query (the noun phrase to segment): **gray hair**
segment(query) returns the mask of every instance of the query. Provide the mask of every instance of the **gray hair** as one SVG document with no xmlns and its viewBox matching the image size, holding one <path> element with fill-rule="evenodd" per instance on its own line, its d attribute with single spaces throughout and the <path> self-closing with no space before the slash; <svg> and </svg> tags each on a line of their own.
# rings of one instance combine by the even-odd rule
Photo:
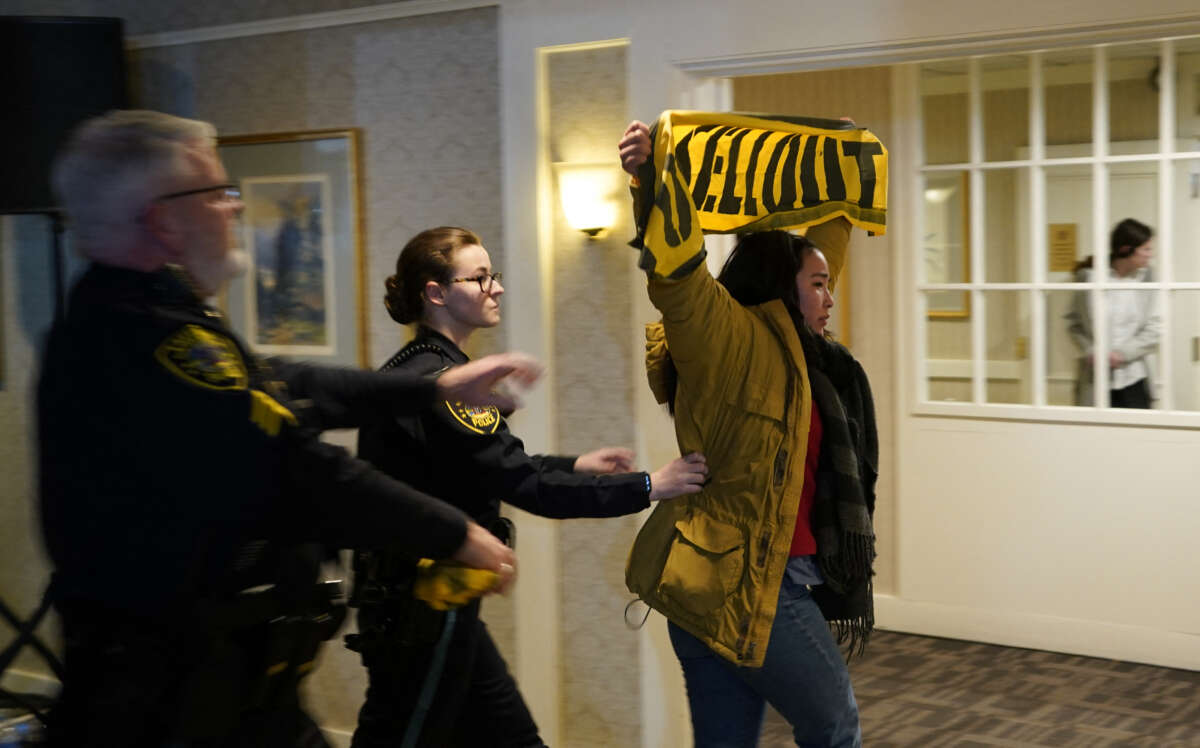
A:
<svg viewBox="0 0 1200 748">
<path fill-rule="evenodd" d="M 141 212 L 167 185 L 193 168 L 185 156 L 198 147 L 215 147 L 216 129 L 209 123 L 147 110 L 114 110 L 80 124 L 57 156 L 52 171 L 52 184 L 67 214 L 75 245 L 84 256 L 100 259 L 121 251 L 137 239 L 138 221 Z"/>
</svg>

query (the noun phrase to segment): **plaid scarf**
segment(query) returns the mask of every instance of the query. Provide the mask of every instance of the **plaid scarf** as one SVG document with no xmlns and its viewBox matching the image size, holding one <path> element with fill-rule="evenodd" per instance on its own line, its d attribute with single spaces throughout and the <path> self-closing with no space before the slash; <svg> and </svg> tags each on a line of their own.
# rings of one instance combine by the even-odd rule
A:
<svg viewBox="0 0 1200 748">
<path fill-rule="evenodd" d="M 818 339 L 810 333 L 801 335 L 808 363 L 813 402 L 821 417 L 824 430 L 819 459 L 814 500 L 810 523 L 818 545 L 817 559 L 827 584 L 813 587 L 813 595 L 840 644 L 848 644 L 848 655 L 862 654 L 874 624 L 872 586 L 875 539 L 872 524 L 878 461 L 878 441 L 872 396 L 864 369 L 842 345 Z"/>
</svg>

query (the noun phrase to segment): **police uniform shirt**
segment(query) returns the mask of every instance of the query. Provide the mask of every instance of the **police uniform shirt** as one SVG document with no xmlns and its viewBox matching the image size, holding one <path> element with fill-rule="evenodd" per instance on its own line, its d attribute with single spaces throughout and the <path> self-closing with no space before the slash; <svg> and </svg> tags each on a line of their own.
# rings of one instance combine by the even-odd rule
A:
<svg viewBox="0 0 1200 748">
<path fill-rule="evenodd" d="M 433 492 L 485 524 L 498 516 L 501 500 L 534 514 L 551 518 L 612 517 L 636 512 L 649 506 L 646 473 L 596 475 L 572 472 L 575 457 L 529 455 L 495 407 L 475 408 L 440 400 L 417 416 L 399 417 L 386 424 L 360 429 L 359 455 L 394 476 L 401 476 L 422 490 Z M 383 370 L 427 375 L 470 360 L 456 345 L 440 333 L 422 326 L 414 339 L 385 365 Z"/>
<path fill-rule="evenodd" d="M 295 408 L 268 368 L 258 363 L 213 311 L 204 305 L 181 275 L 170 270 L 147 273 L 94 264 L 72 290 L 68 314 L 51 329 L 38 387 L 40 494 L 43 532 L 56 569 L 58 598 L 99 601 L 127 609 L 154 610 L 200 598 L 220 597 L 244 582 L 236 574 L 244 552 L 260 538 L 296 542 L 313 540 L 337 547 L 376 547 L 397 544 L 429 557 L 449 557 L 465 539 L 466 519 L 462 512 L 377 472 L 303 428 Z M 361 397 L 315 404 L 311 410 L 327 422 L 352 418 L 364 409 L 352 403 L 387 393 L 374 373 L 322 375 L 300 367 L 295 380 L 317 392 L 343 387 Z M 432 395 L 432 383 L 425 382 L 416 399 Z"/>
</svg>

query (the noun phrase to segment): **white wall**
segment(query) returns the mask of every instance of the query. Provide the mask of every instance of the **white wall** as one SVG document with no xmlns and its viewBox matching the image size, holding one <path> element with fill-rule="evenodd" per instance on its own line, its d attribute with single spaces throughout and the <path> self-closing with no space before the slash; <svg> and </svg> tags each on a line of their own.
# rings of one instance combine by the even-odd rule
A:
<svg viewBox="0 0 1200 748">
<path fill-rule="evenodd" d="M 882 607 L 901 629 L 1192 668 L 1200 667 L 1200 614 L 1194 593 L 1200 513 L 1194 507 L 1195 456 L 1200 452 L 1200 434 L 1191 431 L 910 417 L 905 442 L 898 533 L 900 580 L 896 596 Z"/>
</svg>

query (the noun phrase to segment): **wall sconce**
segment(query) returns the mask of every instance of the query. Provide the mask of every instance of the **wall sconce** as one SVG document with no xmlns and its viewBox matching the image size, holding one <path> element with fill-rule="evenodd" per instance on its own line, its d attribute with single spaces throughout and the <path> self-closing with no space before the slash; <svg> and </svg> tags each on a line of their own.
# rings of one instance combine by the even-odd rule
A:
<svg viewBox="0 0 1200 748">
<path fill-rule="evenodd" d="M 557 177 L 560 202 L 564 216 L 569 226 L 586 234 L 591 239 L 601 238 L 616 222 L 618 206 L 616 196 L 621 171 L 615 162 L 560 162 L 553 164 Z"/>
</svg>

